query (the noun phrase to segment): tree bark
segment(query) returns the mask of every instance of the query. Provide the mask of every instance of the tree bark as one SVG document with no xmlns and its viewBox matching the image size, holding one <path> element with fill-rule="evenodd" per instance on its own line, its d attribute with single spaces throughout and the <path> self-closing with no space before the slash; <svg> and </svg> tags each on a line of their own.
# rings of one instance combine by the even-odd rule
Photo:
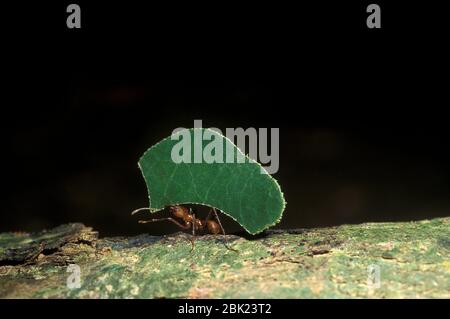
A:
<svg viewBox="0 0 450 319">
<path fill-rule="evenodd" d="M 195 249 L 191 251 L 190 235 L 180 233 L 159 237 L 146 234 L 128 238 L 98 238 L 97 232 L 81 224 L 69 224 L 37 233 L 0 233 L 0 298 L 7 298 L 450 298 L 450 217 L 414 222 L 384 223 L 370 223 L 326 228 L 266 231 L 262 235 L 241 237 L 234 235 L 196 237 Z M 224 242 L 237 251 L 228 250 Z"/>
</svg>

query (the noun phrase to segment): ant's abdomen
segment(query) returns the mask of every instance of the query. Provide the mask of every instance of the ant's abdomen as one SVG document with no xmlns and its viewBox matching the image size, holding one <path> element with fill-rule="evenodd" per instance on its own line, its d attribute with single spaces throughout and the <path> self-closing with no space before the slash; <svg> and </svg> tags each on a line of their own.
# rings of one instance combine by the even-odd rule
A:
<svg viewBox="0 0 450 319">
<path fill-rule="evenodd" d="M 214 235 L 219 233 L 220 232 L 220 228 L 218 224 L 214 221 L 210 220 L 207 223 L 207 228 L 209 233 L 214 234 Z"/>
</svg>

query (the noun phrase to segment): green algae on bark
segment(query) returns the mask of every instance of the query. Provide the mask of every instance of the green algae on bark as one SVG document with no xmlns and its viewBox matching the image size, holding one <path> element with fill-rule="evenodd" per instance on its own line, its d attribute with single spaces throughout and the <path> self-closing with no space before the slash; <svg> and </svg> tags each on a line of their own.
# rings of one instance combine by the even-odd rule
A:
<svg viewBox="0 0 450 319">
<path fill-rule="evenodd" d="M 63 225 L 51 230 L 34 234 L 14 233 L 0 233 L 0 298 L 7 298 L 450 298 L 450 217 L 426 221 L 393 223 L 372 223 L 315 229 L 281 230 L 269 231 L 255 237 L 241 237 L 233 235 L 215 237 L 208 235 L 197 238 L 195 250 L 191 252 L 190 235 L 179 233 L 162 237 L 145 235 L 128 238 L 97 238 L 97 233 L 81 224 Z M 66 268 L 69 264 L 79 265 L 81 273 L 81 288 L 69 289 L 66 283 L 69 275 Z M 379 286 L 370 285 L 368 269 L 375 266 L 379 271 Z M 228 250 L 221 241 L 226 240 L 238 253 Z"/>
</svg>

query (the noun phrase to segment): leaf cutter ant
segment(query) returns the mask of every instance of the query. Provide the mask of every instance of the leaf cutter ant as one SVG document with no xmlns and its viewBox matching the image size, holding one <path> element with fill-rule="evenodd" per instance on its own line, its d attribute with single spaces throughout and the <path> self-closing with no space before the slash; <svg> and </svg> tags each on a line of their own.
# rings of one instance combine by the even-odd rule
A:
<svg viewBox="0 0 450 319">
<path fill-rule="evenodd" d="M 179 205 L 168 206 L 169 211 L 173 217 L 169 217 L 146 220 L 140 220 L 137 222 L 142 224 L 161 221 L 169 221 L 173 223 L 183 230 L 187 230 L 191 229 L 193 238 L 191 241 L 192 246 L 191 251 L 195 248 L 195 243 L 194 243 L 197 231 L 201 231 L 203 234 L 208 233 L 216 236 L 220 232 L 224 235 L 226 235 L 225 231 L 220 221 L 219 217 L 215 208 L 212 208 L 204 220 L 197 218 L 192 209 Z M 133 211 L 131 214 L 132 215 L 144 210 L 151 210 L 148 208 L 140 208 Z M 231 251 L 237 252 L 238 251 L 230 247 L 224 242 L 224 246 Z M 214 214 L 214 220 L 210 217 Z"/>
</svg>

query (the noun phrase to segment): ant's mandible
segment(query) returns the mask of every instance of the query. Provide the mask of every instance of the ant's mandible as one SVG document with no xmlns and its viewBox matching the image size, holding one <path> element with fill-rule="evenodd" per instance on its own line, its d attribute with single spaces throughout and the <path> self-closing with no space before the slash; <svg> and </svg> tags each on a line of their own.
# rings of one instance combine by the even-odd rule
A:
<svg viewBox="0 0 450 319">
<path fill-rule="evenodd" d="M 169 221 L 173 223 L 179 227 L 184 230 L 192 230 L 193 239 L 191 241 L 192 247 L 191 252 L 195 246 L 194 241 L 196 236 L 196 232 L 199 231 L 206 233 L 207 232 L 211 234 L 216 235 L 220 232 L 224 235 L 226 235 L 223 227 L 220 221 L 219 217 L 215 208 L 212 208 L 209 212 L 205 220 L 200 219 L 195 217 L 197 216 L 192 211 L 192 209 L 179 205 L 175 205 L 173 206 L 169 206 L 169 211 L 173 217 L 160 218 L 156 219 L 144 220 L 137 221 L 142 224 L 160 221 Z M 149 208 L 141 208 L 133 211 L 131 215 L 144 210 L 149 210 Z M 237 252 L 236 250 L 230 247 L 224 242 L 225 247 L 230 250 Z M 211 219 L 211 215 L 214 215 L 215 221 Z"/>
</svg>

